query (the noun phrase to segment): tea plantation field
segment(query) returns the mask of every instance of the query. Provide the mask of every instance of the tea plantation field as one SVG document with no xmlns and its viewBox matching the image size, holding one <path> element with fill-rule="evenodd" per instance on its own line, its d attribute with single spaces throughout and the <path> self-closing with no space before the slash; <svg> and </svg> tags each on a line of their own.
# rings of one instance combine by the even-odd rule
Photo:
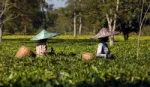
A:
<svg viewBox="0 0 150 87">
<path fill-rule="evenodd" d="M 3 41 L 0 45 L 0 87 L 149 87 L 150 85 L 150 36 L 142 36 L 141 38 L 140 51 L 139 58 L 136 57 L 137 45 L 137 36 L 131 36 L 128 41 L 123 41 L 123 36 L 115 36 L 115 44 L 110 49 L 111 53 L 116 58 L 112 59 L 106 59 L 94 58 L 89 61 L 82 61 L 81 56 L 82 52 L 96 52 L 98 41 L 93 39 L 87 39 L 91 36 L 80 36 L 75 39 L 71 36 L 59 36 L 48 40 L 47 45 L 48 43 L 48 48 L 53 47 L 57 55 L 52 55 L 50 56 L 33 58 L 31 57 L 25 57 L 21 59 L 15 58 L 15 54 L 20 46 L 23 45 L 29 48 L 35 52 L 36 41 L 30 41 L 31 36 L 4 36 Z"/>
</svg>

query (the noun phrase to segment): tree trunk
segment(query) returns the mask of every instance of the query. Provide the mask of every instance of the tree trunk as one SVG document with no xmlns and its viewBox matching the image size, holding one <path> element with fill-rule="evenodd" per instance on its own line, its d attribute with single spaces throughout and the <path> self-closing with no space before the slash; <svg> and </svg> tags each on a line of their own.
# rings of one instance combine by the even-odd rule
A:
<svg viewBox="0 0 150 87">
<path fill-rule="evenodd" d="M 112 46 L 114 43 L 114 36 L 110 36 L 109 38 L 110 42 L 110 46 Z"/>
<path fill-rule="evenodd" d="M 74 37 L 76 37 L 76 13 L 74 11 Z"/>
<path fill-rule="evenodd" d="M 129 37 L 128 33 L 124 34 L 124 40 L 127 41 Z"/>
<path fill-rule="evenodd" d="M 79 29 L 79 35 L 81 35 L 82 31 L 82 18 L 81 13 L 82 15 L 81 11 L 82 13 L 81 9 L 82 11 L 82 5 L 81 0 L 79 0 L 80 4 L 80 10 L 81 8 L 80 12 L 80 16 L 79 21 L 80 22 Z"/>
<path fill-rule="evenodd" d="M 24 25 L 24 35 L 26 35 L 27 31 L 27 27 L 28 26 Z"/>
<path fill-rule="evenodd" d="M 81 35 L 82 31 L 82 17 L 80 15 L 80 22 L 79 31 L 79 35 Z"/>
<path fill-rule="evenodd" d="M 2 24 L 0 24 L 0 42 L 2 42 Z"/>
<path fill-rule="evenodd" d="M 77 19 L 76 14 L 76 3 L 74 3 L 74 38 L 76 38 L 76 31 L 77 33 L 76 28 L 76 17 Z"/>
<path fill-rule="evenodd" d="M 93 34 L 96 34 L 96 29 L 94 27 L 93 32 Z"/>
<path fill-rule="evenodd" d="M 139 30 L 138 34 L 139 32 L 138 37 L 137 45 L 138 43 L 137 50 L 137 60 L 139 58 L 139 54 L 140 44 L 140 38 L 142 29 L 143 23 L 145 19 L 145 17 L 150 8 L 150 5 L 148 5 L 148 9 L 147 7 L 145 14 L 144 12 L 144 17 L 142 17 L 144 5 L 145 1 L 143 0 L 141 12 L 140 23 Z"/>
<path fill-rule="evenodd" d="M 4 23 L 9 20 L 12 19 L 13 15 L 12 14 L 8 15 L 5 16 L 5 18 L 3 17 L 5 13 L 7 13 L 9 10 L 13 5 L 11 5 L 7 2 L 9 2 L 9 0 L 1 0 L 0 6 L 1 4 L 0 9 L 0 42 L 2 42 L 3 30 Z"/>
<path fill-rule="evenodd" d="M 114 19 L 113 26 L 111 31 L 114 32 L 116 28 L 116 26 L 117 14 L 115 12 L 114 17 Z M 111 47 L 114 43 L 114 36 L 110 36 L 110 45 Z M 119 6 L 119 0 L 117 0 L 116 12 L 118 12 Z"/>
<path fill-rule="evenodd" d="M 107 13 L 106 15 L 107 21 L 108 23 L 109 31 L 112 31 L 113 30 L 112 25 L 112 18 L 109 17 Z M 114 42 L 114 36 L 110 36 L 109 38 L 109 42 L 110 46 L 112 46 Z M 111 12 L 111 11 L 110 10 L 110 12 Z"/>
<path fill-rule="evenodd" d="M 105 0 L 102 0 L 103 3 L 105 3 Z"/>
<path fill-rule="evenodd" d="M 2 17 L 0 17 L 0 42 L 2 42 L 2 27 L 3 29 Z"/>
<path fill-rule="evenodd" d="M 110 31 L 114 32 L 116 28 L 116 24 L 117 14 L 115 12 L 114 16 L 114 20 L 113 22 L 113 18 L 109 17 L 108 13 L 107 15 L 106 13 L 106 18 L 108 23 L 109 31 Z M 110 45 L 111 47 L 114 43 L 114 36 L 110 36 L 109 38 L 110 42 L 109 40 L 110 43 Z M 117 12 L 118 12 L 119 6 L 119 0 L 117 0 L 116 11 Z M 110 9 L 109 12 L 109 14 L 112 15 L 112 9 Z"/>
</svg>

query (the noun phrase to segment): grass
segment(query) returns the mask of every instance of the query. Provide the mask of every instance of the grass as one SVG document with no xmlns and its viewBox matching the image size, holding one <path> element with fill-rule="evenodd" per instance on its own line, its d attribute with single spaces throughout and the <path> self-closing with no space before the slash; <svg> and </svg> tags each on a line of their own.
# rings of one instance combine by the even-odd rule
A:
<svg viewBox="0 0 150 87">
<path fill-rule="evenodd" d="M 55 39 L 90 39 L 93 35 L 77 35 L 77 37 L 75 38 L 74 37 L 73 35 L 60 35 L 52 38 Z M 35 35 L 5 35 L 4 34 L 3 39 L 30 39 Z M 115 40 L 120 41 L 124 41 L 123 35 L 116 35 L 115 38 Z M 137 40 L 138 36 L 136 35 L 130 35 L 129 38 L 129 40 Z M 150 40 L 150 36 L 142 36 L 141 35 L 140 40 Z"/>
</svg>

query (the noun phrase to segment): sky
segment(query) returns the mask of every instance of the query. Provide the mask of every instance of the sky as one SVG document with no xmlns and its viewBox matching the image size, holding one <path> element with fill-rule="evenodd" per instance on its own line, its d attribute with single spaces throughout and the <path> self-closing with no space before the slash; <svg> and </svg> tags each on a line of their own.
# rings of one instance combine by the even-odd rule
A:
<svg viewBox="0 0 150 87">
<path fill-rule="evenodd" d="M 56 9 L 60 7 L 65 7 L 67 5 L 65 4 L 67 0 L 44 0 L 50 4 L 54 4 L 54 9 Z"/>
</svg>

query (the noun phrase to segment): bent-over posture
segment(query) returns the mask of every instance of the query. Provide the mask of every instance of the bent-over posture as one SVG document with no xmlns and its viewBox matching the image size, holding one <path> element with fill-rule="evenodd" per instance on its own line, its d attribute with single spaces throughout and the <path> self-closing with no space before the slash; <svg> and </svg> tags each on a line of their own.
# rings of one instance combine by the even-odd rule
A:
<svg viewBox="0 0 150 87">
<path fill-rule="evenodd" d="M 91 38 L 94 38 L 99 39 L 99 44 L 98 45 L 96 57 L 99 57 L 110 58 L 110 52 L 108 46 L 106 42 L 108 42 L 108 37 L 119 33 L 120 32 L 110 32 L 109 29 L 105 28 L 102 28 L 96 35 Z"/>
<path fill-rule="evenodd" d="M 37 56 L 45 56 L 45 52 L 47 51 L 47 47 L 46 43 L 47 39 L 41 39 L 43 40 L 39 40 L 37 45 L 36 48 L 36 52 Z"/>
<path fill-rule="evenodd" d="M 96 57 L 99 57 L 110 58 L 110 52 L 108 46 L 106 42 L 108 41 L 108 37 L 103 37 L 105 38 L 99 38 L 99 44 L 98 45 Z"/>
</svg>

